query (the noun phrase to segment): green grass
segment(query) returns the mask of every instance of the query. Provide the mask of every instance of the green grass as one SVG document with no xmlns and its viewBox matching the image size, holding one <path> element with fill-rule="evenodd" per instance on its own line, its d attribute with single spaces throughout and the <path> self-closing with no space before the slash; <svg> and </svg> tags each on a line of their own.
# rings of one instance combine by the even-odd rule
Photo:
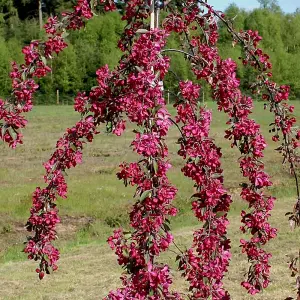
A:
<svg viewBox="0 0 300 300">
<path fill-rule="evenodd" d="M 57 243 L 62 251 L 60 270 L 42 282 L 38 281 L 34 273 L 35 263 L 26 261 L 25 255 L 21 251 L 26 235 L 24 228 L 31 204 L 31 194 L 37 186 L 44 186 L 43 177 L 44 173 L 42 163 L 48 159 L 53 151 L 56 141 L 63 133 L 66 128 L 71 126 L 80 118 L 70 106 L 37 106 L 29 116 L 29 125 L 24 131 L 24 144 L 14 150 L 8 149 L 6 145 L 0 144 L 1 167 L 0 174 L 0 299 L 94 299 L 103 297 L 110 289 L 120 285 L 118 279 L 120 270 L 116 263 L 116 258 L 110 250 L 105 241 L 115 227 L 122 226 L 128 227 L 128 213 L 133 202 L 134 189 L 130 187 L 125 188 L 115 175 L 121 162 L 138 160 L 129 146 L 133 138 L 132 124 L 123 136 L 117 137 L 103 133 L 97 136 L 93 144 L 88 145 L 84 151 L 83 164 L 68 172 L 67 178 L 69 189 L 68 199 L 58 201 L 62 222 L 58 229 L 59 239 Z M 268 191 L 278 197 L 271 223 L 280 229 L 278 238 L 270 243 L 269 248 L 273 253 L 273 281 L 267 292 L 256 299 L 280 299 L 291 294 L 294 282 L 290 277 L 285 262 L 285 255 L 296 252 L 299 247 L 299 232 L 290 232 L 286 218 L 283 214 L 291 209 L 295 201 L 295 191 L 293 179 L 281 164 L 282 158 L 274 150 L 276 144 L 271 141 L 267 126 L 272 120 L 272 114 L 262 109 L 262 104 L 257 102 L 253 116 L 261 125 L 269 145 L 265 152 L 265 161 L 267 170 L 273 178 L 274 186 Z M 223 157 L 222 161 L 225 175 L 225 184 L 232 194 L 234 201 L 230 214 L 231 223 L 229 232 L 233 246 L 233 257 L 226 283 L 232 292 L 233 299 L 247 299 L 239 285 L 247 266 L 244 256 L 240 254 L 239 239 L 243 236 L 239 231 L 240 211 L 247 207 L 239 198 L 239 184 L 242 180 L 237 161 L 239 155 L 236 149 L 231 149 L 228 142 L 223 138 L 226 120 L 225 114 L 217 111 L 214 103 L 207 103 L 214 113 L 211 135 L 223 150 Z M 199 225 L 190 210 L 190 197 L 193 192 L 192 183 L 181 174 L 180 169 L 183 164 L 182 159 L 176 155 L 178 132 L 172 127 L 168 140 L 173 167 L 169 173 L 169 178 L 179 189 L 175 204 L 179 209 L 179 215 L 172 219 L 171 223 L 178 245 L 187 246 L 191 243 L 191 232 Z M 187 287 L 174 270 L 175 287 L 184 291 Z M 167 252 L 162 258 L 176 268 L 172 254 Z M 171 113 L 175 110 L 170 106 Z"/>
</svg>

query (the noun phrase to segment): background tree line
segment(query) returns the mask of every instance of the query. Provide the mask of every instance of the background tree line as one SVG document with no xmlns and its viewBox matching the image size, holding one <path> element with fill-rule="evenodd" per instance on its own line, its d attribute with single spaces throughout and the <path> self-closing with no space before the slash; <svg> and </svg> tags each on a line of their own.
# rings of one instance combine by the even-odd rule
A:
<svg viewBox="0 0 300 300">
<path fill-rule="evenodd" d="M 35 101 L 39 104 L 51 104 L 56 102 L 56 92 L 59 91 L 61 100 L 65 101 L 80 90 L 87 90 L 96 84 L 95 77 L 95 72 L 98 67 L 107 63 L 112 69 L 117 63 L 121 55 L 116 45 L 124 25 L 120 19 L 123 7 L 120 3 L 118 12 L 101 15 L 88 22 L 86 28 L 80 32 L 72 32 L 68 37 L 69 47 L 52 62 L 53 74 L 41 80 L 41 87 Z M 292 98 L 300 100 L 300 9 L 291 14 L 284 13 L 274 0 L 259 0 L 261 8 L 248 11 L 241 9 L 232 3 L 224 12 L 234 20 L 235 29 L 246 29 L 258 30 L 263 38 L 262 48 L 272 57 L 274 80 L 279 83 L 284 83 L 292 86 Z M 38 5 L 36 0 L 0 0 L 0 95 L 4 97 L 10 93 L 11 83 L 8 74 L 10 70 L 10 61 L 15 60 L 22 63 L 23 56 L 20 48 L 34 39 L 43 38 L 44 33 L 40 31 L 38 19 Z M 177 78 L 184 79 L 193 77 L 182 54 L 170 54 L 172 59 L 171 70 L 167 76 L 165 84 L 165 90 L 176 91 Z M 239 46 L 232 47 L 231 38 L 226 29 L 220 23 L 220 37 L 219 46 L 223 57 L 231 57 L 237 61 L 242 51 Z M 65 0 L 42 0 L 43 18 L 54 15 L 73 6 L 75 1 Z M 252 69 L 242 67 L 239 61 L 238 75 L 241 79 L 242 88 L 246 90 L 256 75 Z M 168 48 L 178 48 L 181 43 L 180 37 L 171 35 L 168 42 Z M 202 93 L 206 99 L 209 94 L 205 86 Z"/>
</svg>

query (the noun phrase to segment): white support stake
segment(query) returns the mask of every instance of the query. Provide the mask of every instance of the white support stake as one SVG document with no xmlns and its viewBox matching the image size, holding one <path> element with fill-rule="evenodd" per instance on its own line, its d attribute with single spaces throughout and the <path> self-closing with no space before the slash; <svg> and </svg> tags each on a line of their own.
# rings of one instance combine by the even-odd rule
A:
<svg viewBox="0 0 300 300">
<path fill-rule="evenodd" d="M 150 10 L 150 30 L 153 30 L 155 27 L 155 0 L 153 0 L 151 1 Z"/>
</svg>

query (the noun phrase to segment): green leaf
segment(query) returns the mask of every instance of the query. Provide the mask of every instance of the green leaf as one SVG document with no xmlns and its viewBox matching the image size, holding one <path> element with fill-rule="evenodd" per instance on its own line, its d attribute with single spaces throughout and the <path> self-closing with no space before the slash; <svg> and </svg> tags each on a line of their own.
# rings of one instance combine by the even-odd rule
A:
<svg viewBox="0 0 300 300">
<path fill-rule="evenodd" d="M 112 123 L 110 122 L 106 124 L 106 130 L 109 134 L 112 130 Z"/>
<path fill-rule="evenodd" d="M 215 173 L 214 175 L 213 173 L 211 177 L 214 179 L 217 179 L 223 176 L 223 175 L 219 173 Z"/>
<path fill-rule="evenodd" d="M 134 133 L 138 133 L 143 134 L 145 131 L 146 130 L 142 127 L 140 126 L 133 130 Z"/>
<path fill-rule="evenodd" d="M 73 151 L 77 151 L 77 147 L 73 144 L 71 144 L 70 147 Z"/>
<path fill-rule="evenodd" d="M 203 281 L 205 285 L 208 285 L 209 283 L 209 279 L 207 277 L 203 277 Z"/>
<path fill-rule="evenodd" d="M 160 71 L 158 71 L 155 75 L 155 80 L 157 80 L 160 76 Z"/>
<path fill-rule="evenodd" d="M 35 72 L 35 68 L 36 67 L 32 66 L 29 71 L 30 74 L 33 74 Z"/>
<path fill-rule="evenodd" d="M 23 82 L 24 81 L 26 80 L 26 75 L 25 71 L 23 71 L 21 77 Z"/>
<path fill-rule="evenodd" d="M 10 126 L 7 130 L 12 138 L 14 139 L 12 140 L 16 140 L 17 136 L 16 132 L 15 132 Z"/>
<path fill-rule="evenodd" d="M 140 198 L 141 201 L 145 200 L 145 199 L 151 195 L 152 190 L 147 190 L 143 192 Z"/>
<path fill-rule="evenodd" d="M 158 172 L 158 165 L 156 160 L 153 160 L 153 166 L 155 174 Z"/>
<path fill-rule="evenodd" d="M 47 65 L 47 61 L 45 57 L 43 56 L 41 56 L 41 59 L 44 65 L 46 66 Z"/>
<path fill-rule="evenodd" d="M 2 137 L 3 137 L 7 130 L 7 125 L 3 125 L 1 129 L 1 131 Z"/>
<path fill-rule="evenodd" d="M 64 39 L 69 36 L 69 33 L 65 31 L 61 34 L 62 39 L 63 38 Z"/>
<path fill-rule="evenodd" d="M 146 29 L 139 29 L 138 28 L 137 33 L 144 34 L 150 32 Z"/>
<path fill-rule="evenodd" d="M 143 72 L 143 69 L 141 67 L 137 66 L 134 67 L 138 70 L 136 71 Z"/>
<path fill-rule="evenodd" d="M 227 214 L 228 213 L 224 211 L 220 211 L 216 213 L 217 218 L 223 217 L 223 216 Z"/>
<path fill-rule="evenodd" d="M 171 230 L 168 224 L 164 223 L 162 225 L 165 231 L 167 232 L 171 231 Z"/>
</svg>

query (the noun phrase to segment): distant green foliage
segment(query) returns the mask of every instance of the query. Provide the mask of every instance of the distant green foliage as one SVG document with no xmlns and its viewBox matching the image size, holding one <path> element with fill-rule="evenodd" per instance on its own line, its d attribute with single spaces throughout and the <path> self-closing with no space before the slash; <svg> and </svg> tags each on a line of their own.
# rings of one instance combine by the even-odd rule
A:
<svg viewBox="0 0 300 300">
<path fill-rule="evenodd" d="M 39 104 L 51 104 L 56 103 L 56 94 L 58 89 L 61 99 L 67 99 L 70 104 L 73 97 L 79 90 L 83 91 L 89 89 L 96 84 L 95 75 L 96 69 L 107 63 L 111 69 L 115 66 L 122 54 L 117 48 L 119 36 L 125 24 L 119 19 L 123 7 L 122 2 L 117 2 L 121 11 L 98 16 L 89 21 L 85 29 L 79 32 L 72 32 L 68 37 L 68 48 L 50 63 L 54 72 L 49 76 L 40 80 L 40 89 L 35 101 Z M 271 57 L 274 67 L 273 72 L 275 81 L 290 85 L 292 89 L 292 98 L 300 98 L 300 9 L 292 14 L 284 14 L 275 0 L 261 0 L 261 8 L 250 11 L 243 10 L 232 3 L 225 12 L 233 21 L 234 27 L 238 30 L 245 30 L 249 29 L 258 30 L 263 39 L 261 46 Z M 11 92 L 10 80 L 8 76 L 11 60 L 22 62 L 21 48 L 32 40 L 43 38 L 45 33 L 39 31 L 37 4 L 37 0 L 0 0 L 0 94 L 3 98 Z M 231 38 L 225 27 L 220 23 L 220 31 L 219 47 L 222 57 L 230 57 L 239 62 L 238 75 L 241 80 L 242 87 L 245 91 L 255 79 L 256 75 L 252 68 L 244 68 L 240 60 L 241 50 L 239 46 L 232 47 Z M 189 69 L 189 65 L 182 54 L 170 52 L 171 62 L 171 72 L 167 75 L 164 85 L 165 91 L 170 91 L 170 100 L 177 91 L 177 79 L 191 79 L 193 76 Z M 44 0 L 43 11 L 45 19 L 51 14 L 55 14 L 69 8 L 74 4 L 76 0 Z M 178 48 L 182 42 L 178 36 L 172 35 L 169 38 L 167 48 Z M 209 99 L 209 90 L 202 81 L 204 101 Z"/>
</svg>

